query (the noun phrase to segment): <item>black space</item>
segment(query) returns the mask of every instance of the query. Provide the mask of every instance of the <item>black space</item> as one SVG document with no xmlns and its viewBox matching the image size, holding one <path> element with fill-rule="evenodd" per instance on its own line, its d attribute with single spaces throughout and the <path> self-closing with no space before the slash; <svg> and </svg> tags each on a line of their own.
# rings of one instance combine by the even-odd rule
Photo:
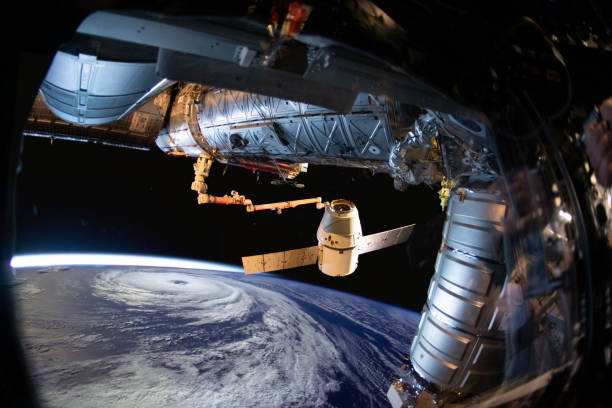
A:
<svg viewBox="0 0 612 408">
<path fill-rule="evenodd" d="M 139 254 L 192 258 L 241 265 L 241 256 L 316 245 L 316 230 L 323 212 L 311 205 L 283 211 L 280 216 L 271 211 L 247 213 L 242 206 L 197 205 L 195 193 L 189 189 L 193 178 L 192 159 L 169 157 L 157 150 L 146 152 L 82 143 L 25 138 L 18 182 L 17 253 L 88 252 Z M 320 196 L 327 201 L 342 197 L 353 201 L 358 207 L 364 235 L 413 223 L 418 225 L 408 243 L 361 256 L 357 270 L 353 275 L 342 278 L 326 277 L 314 266 L 295 269 L 281 274 L 287 278 L 300 280 L 353 293 L 419 311 L 422 307 L 440 240 L 442 217 L 436 191 L 426 186 L 414 187 L 405 192 L 395 191 L 391 177 L 385 174 L 372 175 L 369 170 L 313 165 L 297 179 L 307 187 L 302 189 L 271 185 L 272 176 L 261 174 L 259 179 L 250 171 L 230 166 L 223 176 L 224 165 L 215 162 L 207 182 L 210 194 L 223 195 L 235 189 L 257 203 L 270 202 Z"/>
</svg>

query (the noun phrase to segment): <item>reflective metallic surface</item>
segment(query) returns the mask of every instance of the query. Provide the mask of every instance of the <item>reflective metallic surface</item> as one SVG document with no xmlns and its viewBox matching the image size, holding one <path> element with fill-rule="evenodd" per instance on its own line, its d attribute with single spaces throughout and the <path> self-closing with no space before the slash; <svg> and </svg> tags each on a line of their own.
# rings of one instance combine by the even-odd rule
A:
<svg viewBox="0 0 612 408">
<path fill-rule="evenodd" d="M 194 102 L 202 93 L 203 87 L 196 84 L 190 84 L 182 88 L 183 89 L 177 95 L 169 113 L 170 116 L 166 127 L 162 129 L 156 139 L 157 146 L 163 151 L 167 153 L 182 154 L 192 157 L 197 158 L 203 151 L 212 152 L 212 148 L 206 144 L 202 140 L 197 121 L 197 109 Z M 198 139 L 205 148 L 203 149 L 197 142 Z"/>
<path fill-rule="evenodd" d="M 495 194 L 469 191 L 463 196 L 453 194 L 450 200 L 443 235 L 443 241 L 436 264 L 436 272 L 429 287 L 428 296 L 419 327 L 411 348 L 411 361 L 417 373 L 443 390 L 451 390 L 465 392 L 476 392 L 481 391 L 501 380 L 504 369 L 505 347 L 503 335 L 498 331 L 495 322 L 498 317 L 497 303 L 505 277 L 505 269 L 503 264 L 502 223 L 506 207 L 505 201 Z"/>
<path fill-rule="evenodd" d="M 171 120 L 167 129 L 160 136 L 156 144 L 165 152 L 181 151 L 195 158 L 204 150 L 212 149 L 225 158 L 259 156 L 283 160 L 308 162 L 314 164 L 333 164 L 356 167 L 368 167 L 388 172 L 388 158 L 395 140 L 393 135 L 389 116 L 393 110 L 386 99 L 366 94 L 359 94 L 350 113 L 342 115 L 321 107 L 272 97 L 224 89 L 206 89 L 189 85 L 180 91 L 171 113 Z"/>
</svg>

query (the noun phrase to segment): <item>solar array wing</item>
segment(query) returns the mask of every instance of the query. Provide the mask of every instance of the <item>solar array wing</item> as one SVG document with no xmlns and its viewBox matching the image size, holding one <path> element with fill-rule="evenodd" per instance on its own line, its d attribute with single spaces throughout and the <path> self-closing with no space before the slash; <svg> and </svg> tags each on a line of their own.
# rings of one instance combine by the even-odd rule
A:
<svg viewBox="0 0 612 408">
<path fill-rule="evenodd" d="M 319 253 L 318 245 L 299 249 L 256 255 L 252 256 L 242 257 L 245 274 L 253 274 L 265 272 L 269 272 L 315 264 Z"/>
<path fill-rule="evenodd" d="M 359 254 L 375 251 L 387 247 L 399 244 L 407 241 L 414 228 L 415 224 L 409 225 L 386 231 L 362 237 L 359 246 Z"/>
</svg>

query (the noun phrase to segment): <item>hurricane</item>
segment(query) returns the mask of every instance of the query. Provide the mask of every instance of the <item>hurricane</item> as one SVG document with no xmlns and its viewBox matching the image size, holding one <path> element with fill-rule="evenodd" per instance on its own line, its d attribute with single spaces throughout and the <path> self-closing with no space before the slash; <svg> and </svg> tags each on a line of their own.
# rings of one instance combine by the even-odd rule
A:
<svg viewBox="0 0 612 408">
<path fill-rule="evenodd" d="M 81 266 L 60 268 L 32 268 L 18 272 L 16 291 L 25 346 L 42 402 L 46 405 L 62 407 L 117 406 L 249 407 L 324 406 L 386 406 L 385 393 L 395 370 L 409 351 L 409 341 L 418 321 L 418 314 L 340 292 L 267 276 L 248 277 L 228 272 L 125 266 Z"/>
</svg>

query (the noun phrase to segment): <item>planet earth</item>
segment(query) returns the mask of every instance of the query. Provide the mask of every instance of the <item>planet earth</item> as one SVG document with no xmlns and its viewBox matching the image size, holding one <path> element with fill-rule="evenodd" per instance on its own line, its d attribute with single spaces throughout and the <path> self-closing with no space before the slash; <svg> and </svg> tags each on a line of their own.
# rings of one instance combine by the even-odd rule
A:
<svg viewBox="0 0 612 408">
<path fill-rule="evenodd" d="M 276 277 L 228 272 L 132 266 L 76 266 L 21 269 L 17 271 L 15 290 L 22 341 L 41 402 L 50 407 L 179 407 L 368 407 L 389 406 L 386 393 L 397 370 L 405 361 L 420 315 L 414 312 L 346 293 Z"/>
</svg>

